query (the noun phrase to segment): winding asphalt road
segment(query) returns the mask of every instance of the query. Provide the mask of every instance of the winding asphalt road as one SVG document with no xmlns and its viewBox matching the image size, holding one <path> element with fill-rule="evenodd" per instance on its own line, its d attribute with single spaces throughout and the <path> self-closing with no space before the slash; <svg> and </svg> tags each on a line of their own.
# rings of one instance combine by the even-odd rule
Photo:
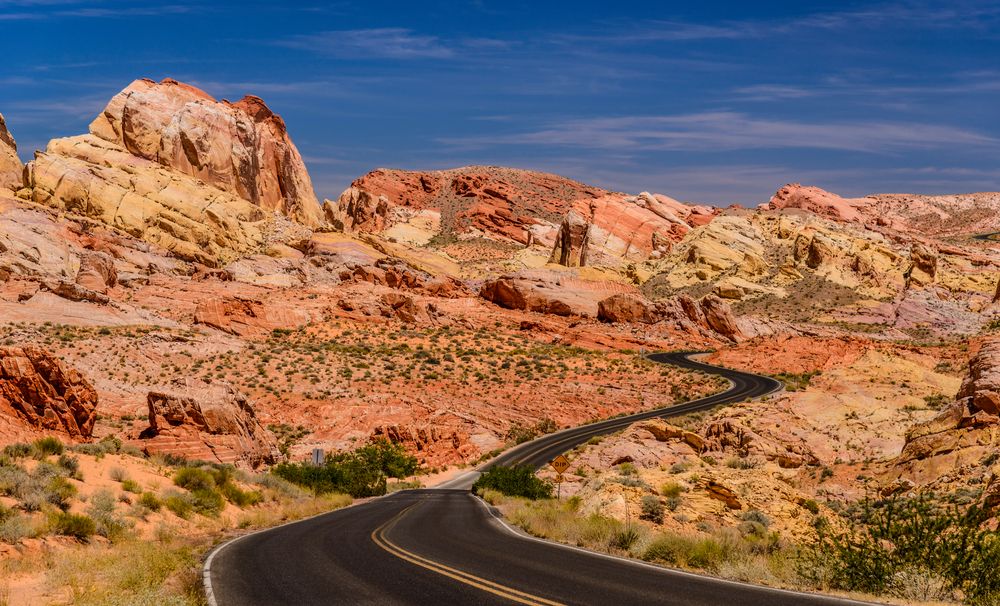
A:
<svg viewBox="0 0 1000 606">
<path fill-rule="evenodd" d="M 668 604 L 682 606 L 722 605 L 840 605 L 856 603 L 824 596 L 781 591 L 661 568 L 530 538 L 510 529 L 494 512 L 468 491 L 478 473 L 472 472 L 435 489 L 405 491 L 309 519 L 248 535 L 223 544 L 209 555 L 204 568 L 206 592 L 211 606 L 370 604 L 525 604 L 553 606 L 557 604 Z M 728 391 L 672 407 L 635 414 L 553 433 L 511 449 L 479 470 L 498 464 L 526 463 L 537 467 L 593 437 L 612 433 L 636 421 L 656 417 L 670 417 L 776 392 L 782 385 L 773 379 L 703 364 L 679 353 L 650 354 L 652 360 L 721 375 L 733 383 Z"/>
</svg>

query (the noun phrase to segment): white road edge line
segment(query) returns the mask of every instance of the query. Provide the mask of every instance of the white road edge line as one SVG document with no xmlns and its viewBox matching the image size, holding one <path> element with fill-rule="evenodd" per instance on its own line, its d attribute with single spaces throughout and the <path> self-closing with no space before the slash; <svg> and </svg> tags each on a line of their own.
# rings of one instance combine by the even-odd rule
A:
<svg viewBox="0 0 1000 606">
<path fill-rule="evenodd" d="M 596 556 L 655 571 L 662 574 L 674 574 L 741 587 L 805 597 L 818 600 L 822 598 L 839 600 L 846 604 L 854 604 L 860 606 L 879 606 L 878 603 L 860 601 L 827 594 L 797 591 L 760 585 L 717 577 L 705 574 L 699 574 L 674 568 L 659 566 L 639 560 L 613 555 L 563 543 L 548 540 L 533 536 L 508 524 L 503 518 L 497 515 L 492 507 L 476 494 L 469 493 L 489 515 L 508 533 L 520 538 L 564 549 L 576 551 L 592 556 Z"/>
<path fill-rule="evenodd" d="M 225 548 L 245 538 L 301 523 L 323 516 L 346 510 L 354 507 L 363 506 L 375 501 L 398 494 L 398 491 L 360 501 L 353 502 L 347 506 L 313 515 L 308 517 L 253 531 L 225 541 L 212 549 L 208 554 L 202 567 L 203 586 L 208 606 L 219 606 L 215 597 L 211 577 L 211 566 L 215 556 Z"/>
</svg>

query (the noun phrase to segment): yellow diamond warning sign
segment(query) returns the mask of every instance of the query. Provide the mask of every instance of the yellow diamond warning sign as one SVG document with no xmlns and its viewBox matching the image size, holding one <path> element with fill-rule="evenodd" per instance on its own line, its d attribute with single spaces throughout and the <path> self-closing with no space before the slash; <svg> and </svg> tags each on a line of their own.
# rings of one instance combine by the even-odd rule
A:
<svg viewBox="0 0 1000 606">
<path fill-rule="evenodd" d="M 550 462 L 550 466 L 558 473 L 561 474 L 567 470 L 570 465 L 569 460 L 563 455 L 559 455 L 554 459 Z"/>
</svg>

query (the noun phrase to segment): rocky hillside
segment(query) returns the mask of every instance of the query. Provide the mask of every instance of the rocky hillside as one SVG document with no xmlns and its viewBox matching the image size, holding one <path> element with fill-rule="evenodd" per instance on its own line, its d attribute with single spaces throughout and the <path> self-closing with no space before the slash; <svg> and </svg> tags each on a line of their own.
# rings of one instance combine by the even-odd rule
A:
<svg viewBox="0 0 1000 606">
<path fill-rule="evenodd" d="M 418 244 L 482 238 L 514 243 L 524 247 L 539 245 L 547 249 L 549 261 L 567 266 L 608 265 L 660 256 L 695 226 L 709 222 L 718 210 L 707 207 L 685 205 L 665 196 L 645 193 L 634 196 L 608 191 L 550 174 L 492 166 L 474 166 L 449 170 L 422 172 L 379 169 L 360 177 L 335 201 L 326 200 L 323 208 L 328 221 L 346 231 L 372 233 Z"/>
<path fill-rule="evenodd" d="M 719 209 L 683 204 L 660 194 L 612 192 L 548 174 L 490 166 L 427 172 L 376 170 L 358 179 L 335 201 L 317 204 L 307 171 L 280 118 L 255 96 L 230 104 L 174 80 L 137 80 L 113 98 L 84 135 L 54 140 L 22 170 L 6 125 L 0 132 L 0 306 L 0 340 L 7 349 L 0 400 L 0 437 L 8 441 L 51 432 L 79 441 L 118 435 L 145 450 L 258 466 L 318 448 L 340 449 L 377 435 L 407 444 L 430 467 L 470 462 L 533 432 L 670 403 L 722 387 L 717 381 L 653 365 L 634 355 L 639 349 L 717 348 L 721 360 L 771 373 L 773 359 L 794 358 L 796 373 L 836 371 L 822 389 L 780 399 L 777 409 L 760 417 L 798 433 L 800 445 L 782 451 L 783 437 L 758 421 L 756 405 L 733 409 L 716 430 L 686 428 L 732 456 L 731 431 L 762 443 L 744 451 L 780 467 L 796 458 L 804 469 L 858 452 L 895 458 L 905 443 L 902 425 L 889 436 L 885 397 L 902 406 L 920 404 L 922 396 L 952 391 L 941 353 L 993 326 L 1000 261 L 995 242 L 970 237 L 993 228 L 988 213 L 994 194 L 930 198 L 879 195 L 851 201 L 813 187 L 785 186 L 764 209 Z M 897 397 L 866 366 L 905 374 L 915 396 Z M 877 409 L 871 428 L 856 431 L 845 415 Z M 82 409 L 70 385 L 94 392 Z M 922 218 L 934 211 L 940 219 L 932 230 Z"/>
</svg>

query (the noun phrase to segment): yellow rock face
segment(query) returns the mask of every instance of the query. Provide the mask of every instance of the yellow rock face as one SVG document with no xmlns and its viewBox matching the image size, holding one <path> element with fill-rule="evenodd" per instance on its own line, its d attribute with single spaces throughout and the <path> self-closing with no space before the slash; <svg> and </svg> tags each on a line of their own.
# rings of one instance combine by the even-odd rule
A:
<svg viewBox="0 0 1000 606">
<path fill-rule="evenodd" d="M 793 211 L 789 213 L 764 210 L 722 215 L 707 225 L 694 229 L 664 260 L 646 265 L 672 288 L 686 288 L 710 281 L 731 298 L 743 298 L 788 291 L 805 278 L 816 277 L 854 291 L 864 299 L 889 300 L 906 288 L 941 287 L 954 292 L 992 294 L 997 282 L 996 271 L 960 251 L 938 250 L 916 241 L 912 243 L 891 240 L 881 233 L 856 226 L 839 223 L 808 213 Z M 743 291 L 741 296 L 733 286 Z"/>
<path fill-rule="evenodd" d="M 68 212 L 98 220 L 170 251 L 182 258 L 210 265 L 220 265 L 246 254 L 262 252 L 280 219 L 245 200 L 205 184 L 194 178 L 164 168 L 155 163 L 139 158 L 112 144 L 90 135 L 54 140 L 29 166 L 29 182 L 33 201 Z"/>
</svg>

